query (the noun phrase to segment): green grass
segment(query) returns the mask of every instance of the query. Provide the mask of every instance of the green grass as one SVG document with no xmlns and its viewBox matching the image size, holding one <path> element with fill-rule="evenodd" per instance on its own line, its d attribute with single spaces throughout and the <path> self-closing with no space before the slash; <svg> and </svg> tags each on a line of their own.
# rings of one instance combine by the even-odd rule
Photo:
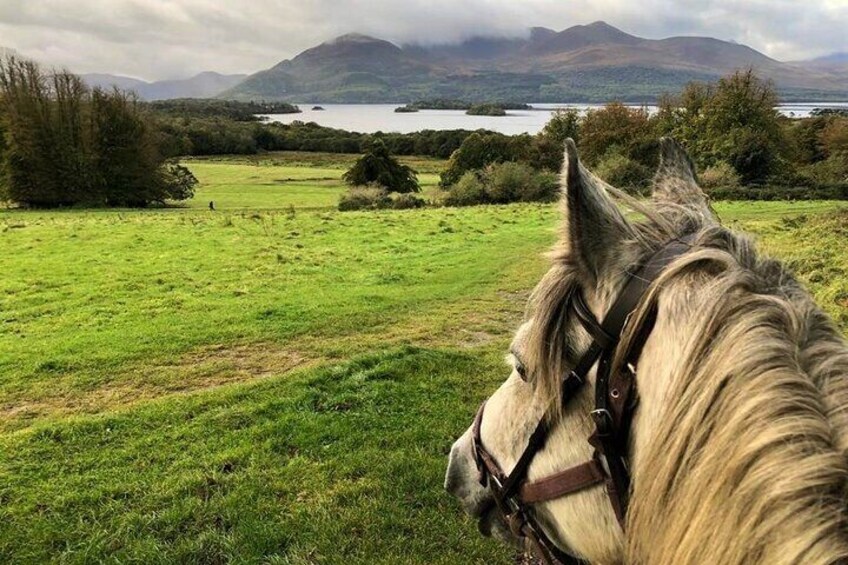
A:
<svg viewBox="0 0 848 565">
<path fill-rule="evenodd" d="M 206 160 L 189 162 L 203 182 L 195 202 L 187 208 L 143 211 L 0 212 L 0 252 L 4 275 L 0 280 L 0 562 L 108 562 L 395 563 L 511 562 L 510 550 L 482 537 L 440 486 L 449 445 L 470 422 L 476 406 L 505 376 L 501 356 L 521 316 L 527 294 L 546 267 L 541 254 L 553 241 L 558 218 L 555 206 L 527 205 L 342 214 L 332 209 L 340 187 L 309 180 L 340 175 L 345 163 L 322 156 L 265 156 L 258 166 L 242 160 Z M 753 231 L 768 251 L 787 260 L 843 328 L 848 328 L 848 216 L 833 203 L 769 203 L 718 203 L 715 207 L 726 223 Z M 218 212 L 202 209 L 213 198 Z"/>
<path fill-rule="evenodd" d="M 269 210 L 290 208 L 334 208 L 347 187 L 341 179 L 342 174 L 351 166 L 358 156 L 292 153 L 272 153 L 254 157 L 194 159 L 186 162 L 200 182 L 196 196 L 188 205 L 194 208 L 207 208 L 210 201 L 214 202 L 217 209 L 258 209 Z M 424 197 L 431 196 L 438 191 L 438 173 L 444 166 L 444 161 L 417 157 L 400 159 L 419 172 L 419 179 Z"/>
</svg>

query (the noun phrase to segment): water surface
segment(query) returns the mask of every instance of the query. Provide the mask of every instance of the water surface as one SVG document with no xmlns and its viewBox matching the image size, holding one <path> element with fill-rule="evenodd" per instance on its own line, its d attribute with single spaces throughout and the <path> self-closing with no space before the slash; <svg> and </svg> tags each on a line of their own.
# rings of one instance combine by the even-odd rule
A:
<svg viewBox="0 0 848 565">
<path fill-rule="evenodd" d="M 409 133 L 427 129 L 440 130 L 465 129 L 469 130 L 486 129 L 510 135 L 525 133 L 535 134 L 541 130 L 550 118 L 552 111 L 558 108 L 576 108 L 582 112 L 603 106 L 599 104 L 532 104 L 533 110 L 511 110 L 503 117 L 481 116 L 469 116 L 460 110 L 422 110 L 416 113 L 394 113 L 395 108 L 403 104 L 322 104 L 324 111 L 312 110 L 314 104 L 300 104 L 301 113 L 266 116 L 273 122 L 290 123 L 294 121 L 315 122 L 323 126 L 364 133 L 385 132 Z M 822 107 L 835 108 L 848 108 L 848 103 L 813 103 L 787 104 L 779 106 L 780 113 L 792 117 L 807 117 L 813 109 Z M 650 112 L 656 111 L 656 106 L 647 106 Z"/>
</svg>

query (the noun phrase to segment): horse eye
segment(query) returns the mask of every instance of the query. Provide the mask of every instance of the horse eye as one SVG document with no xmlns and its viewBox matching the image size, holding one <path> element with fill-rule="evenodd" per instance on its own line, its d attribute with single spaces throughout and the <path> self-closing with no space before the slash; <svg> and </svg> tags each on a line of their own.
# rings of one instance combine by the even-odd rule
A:
<svg viewBox="0 0 848 565">
<path fill-rule="evenodd" d="M 527 382 L 527 371 L 525 366 L 521 360 L 517 356 L 513 355 L 515 361 L 514 364 L 515 369 L 518 373 L 523 381 Z"/>
</svg>

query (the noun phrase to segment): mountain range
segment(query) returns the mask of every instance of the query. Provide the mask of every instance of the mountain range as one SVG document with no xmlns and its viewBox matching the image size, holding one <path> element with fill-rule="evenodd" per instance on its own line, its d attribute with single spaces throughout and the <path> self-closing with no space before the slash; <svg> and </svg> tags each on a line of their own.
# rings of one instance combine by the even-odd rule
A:
<svg viewBox="0 0 848 565">
<path fill-rule="evenodd" d="M 398 45 L 382 39 L 354 33 L 335 38 L 252 75 L 204 72 L 187 79 L 150 82 L 109 74 L 81 75 L 90 86 L 116 87 L 136 91 L 142 99 L 205 98 L 306 103 L 398 103 L 437 98 L 477 101 L 545 102 L 606 102 L 613 99 L 629 102 L 652 102 L 665 92 L 677 92 L 691 80 L 711 81 L 739 69 L 753 68 L 761 77 L 774 81 L 784 101 L 848 100 L 848 53 L 837 53 L 808 61 L 780 62 L 740 43 L 705 37 L 682 36 L 656 40 L 637 37 L 601 21 L 558 31 L 536 26 L 521 38 L 475 37 L 454 45 Z M 12 50 L 0 47 L 0 54 L 18 55 Z"/>
<path fill-rule="evenodd" d="M 472 101 L 503 100 L 546 102 L 623 100 L 628 101 L 651 101 L 664 92 L 675 92 L 690 80 L 712 80 L 741 68 L 753 68 L 760 76 L 773 80 L 785 99 L 844 99 L 848 94 L 848 74 L 826 65 L 780 62 L 742 44 L 705 37 L 673 37 L 656 41 L 631 35 L 602 21 L 558 31 L 534 27 L 524 39 L 475 37 L 457 45 L 429 46 L 400 45 L 361 34 L 347 34 L 312 48 L 253 75 L 220 95 L 225 98 L 281 100 L 299 102 L 389 103 L 431 98 L 454 98 Z"/>
<path fill-rule="evenodd" d="M 133 78 L 114 75 L 93 73 L 81 75 L 83 80 L 91 87 L 111 88 L 114 86 L 124 90 L 133 90 L 143 99 L 148 101 L 182 98 L 213 98 L 222 92 L 235 86 L 247 78 L 246 74 L 224 75 L 213 72 L 204 72 L 187 79 L 167 80 L 152 82 L 148 82 Z"/>
</svg>

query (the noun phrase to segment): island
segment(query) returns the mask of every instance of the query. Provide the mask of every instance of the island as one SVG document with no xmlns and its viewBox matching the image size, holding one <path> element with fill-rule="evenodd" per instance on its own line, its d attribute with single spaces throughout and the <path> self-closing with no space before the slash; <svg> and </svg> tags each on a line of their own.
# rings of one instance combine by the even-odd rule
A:
<svg viewBox="0 0 848 565">
<path fill-rule="evenodd" d="M 321 106 L 313 106 L 312 109 L 312 111 L 324 111 L 325 109 Z"/>
<path fill-rule="evenodd" d="M 467 115 L 478 116 L 506 116 L 507 114 L 506 110 L 501 106 L 496 104 L 477 104 L 471 106 L 466 112 Z"/>
<path fill-rule="evenodd" d="M 405 104 L 407 105 L 394 109 L 398 113 L 409 113 L 416 112 L 420 110 L 463 110 L 472 115 L 506 115 L 495 112 L 494 108 L 499 108 L 504 111 L 509 110 L 531 110 L 532 106 L 524 103 L 499 101 L 472 102 L 450 99 L 427 99 Z M 472 108 L 476 113 L 481 108 L 485 108 L 484 113 L 480 114 L 472 113 Z"/>
</svg>

